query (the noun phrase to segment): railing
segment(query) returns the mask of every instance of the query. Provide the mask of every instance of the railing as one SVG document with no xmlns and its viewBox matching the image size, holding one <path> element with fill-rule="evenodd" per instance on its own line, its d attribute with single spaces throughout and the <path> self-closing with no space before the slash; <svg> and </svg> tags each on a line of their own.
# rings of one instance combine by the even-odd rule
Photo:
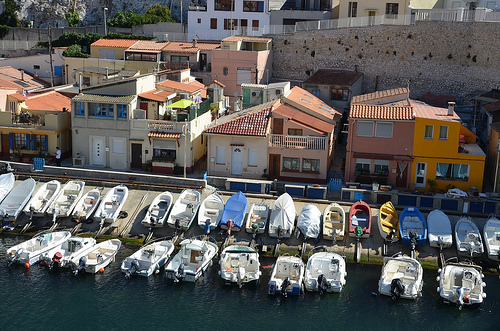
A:
<svg viewBox="0 0 500 331">
<path fill-rule="evenodd" d="M 189 5 L 189 11 L 207 11 L 207 9 L 206 5 Z"/>
<path fill-rule="evenodd" d="M 26 113 L 24 114 L 16 115 L 12 115 L 12 124 L 22 126 L 32 127 L 44 126 L 45 124 L 45 120 L 44 116 L 29 114 L 31 115 L 25 115 Z"/>
<path fill-rule="evenodd" d="M 414 18 L 415 21 L 442 21 L 465 22 L 475 21 L 492 22 L 500 22 L 500 12 L 490 10 L 482 8 L 477 8 L 474 10 L 470 10 L 462 8 L 447 10 L 449 9 L 433 9 L 429 10 L 423 9 L 413 10 Z"/>
<path fill-rule="evenodd" d="M 190 122 L 184 122 L 166 121 L 156 120 L 138 119 L 130 120 L 131 124 L 131 129 L 139 130 L 152 131 L 166 133 L 182 133 L 185 124 L 188 126 L 188 132 L 190 129 Z"/>
<path fill-rule="evenodd" d="M 294 149 L 321 150 L 326 150 L 326 137 L 299 136 L 270 134 L 269 145 L 271 147 Z"/>
</svg>

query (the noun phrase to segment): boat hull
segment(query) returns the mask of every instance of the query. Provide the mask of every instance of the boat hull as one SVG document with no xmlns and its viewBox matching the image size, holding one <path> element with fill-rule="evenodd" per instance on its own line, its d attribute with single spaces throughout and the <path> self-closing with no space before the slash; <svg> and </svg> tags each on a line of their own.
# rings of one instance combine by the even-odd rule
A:
<svg viewBox="0 0 500 331">
<path fill-rule="evenodd" d="M 396 256 L 398 257 L 384 258 L 384 264 L 379 282 L 378 290 L 380 294 L 393 297 L 395 299 L 399 298 L 408 299 L 415 299 L 422 295 L 421 294 L 423 283 L 422 279 L 423 275 L 423 270 L 421 264 L 415 259 L 405 256 Z M 394 280 L 398 280 L 404 289 L 396 296 L 392 293 Z"/>
<path fill-rule="evenodd" d="M 416 245 L 425 245 L 427 238 L 427 227 L 426 223 L 425 218 L 422 214 L 417 208 L 413 207 L 408 207 L 404 209 L 399 218 L 399 224 L 401 240 L 402 244 L 407 245 L 411 245 L 410 232 L 413 231 L 417 234 Z"/>
<path fill-rule="evenodd" d="M 345 225 L 346 217 L 344 209 L 340 205 L 336 203 L 332 203 L 326 207 L 323 216 L 323 239 L 330 240 L 342 241 L 344 239 L 345 229 Z"/>
<path fill-rule="evenodd" d="M 357 237 L 356 230 L 357 225 L 362 228 L 362 234 L 358 237 L 363 238 L 369 238 L 371 233 L 371 209 L 366 202 L 361 200 L 354 203 L 351 207 L 349 213 L 349 237 Z"/>
</svg>

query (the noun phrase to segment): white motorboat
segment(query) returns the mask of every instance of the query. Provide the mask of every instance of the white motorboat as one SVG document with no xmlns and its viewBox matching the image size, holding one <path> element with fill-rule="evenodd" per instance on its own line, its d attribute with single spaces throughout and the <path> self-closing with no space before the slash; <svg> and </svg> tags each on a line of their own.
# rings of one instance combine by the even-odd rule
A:
<svg viewBox="0 0 500 331">
<path fill-rule="evenodd" d="M 392 257 L 385 257 L 384 259 L 381 276 L 378 285 L 378 289 L 379 293 L 391 297 L 394 301 L 400 298 L 409 299 L 415 299 L 421 295 L 423 283 L 423 269 L 420 263 L 415 259 L 398 253 Z"/>
<path fill-rule="evenodd" d="M 268 293 L 272 295 L 281 293 L 283 296 L 292 295 L 298 295 L 303 293 L 303 284 L 305 267 L 301 258 L 293 256 L 288 256 L 284 255 L 278 257 L 274 266 L 273 269 L 268 286 Z"/>
<path fill-rule="evenodd" d="M 269 224 L 269 236 L 273 238 L 289 238 L 294 229 L 295 222 L 296 212 L 295 206 L 292 197 L 287 193 L 283 193 L 275 202 L 272 208 Z"/>
<path fill-rule="evenodd" d="M 202 202 L 199 209 L 198 216 L 198 223 L 199 227 L 203 229 L 207 232 L 213 230 L 218 226 L 221 219 L 225 204 L 222 198 L 219 194 L 215 192 L 206 197 Z M 209 229 L 206 228 L 209 227 Z"/>
<path fill-rule="evenodd" d="M 199 191 L 190 189 L 183 190 L 174 204 L 170 213 L 167 223 L 169 227 L 184 231 L 186 231 L 190 226 L 198 211 L 200 205 L 201 199 L 201 195 Z"/>
<path fill-rule="evenodd" d="M 245 284 L 257 284 L 261 275 L 259 257 L 258 251 L 248 246 L 232 245 L 225 248 L 221 254 L 219 263 L 220 267 L 219 273 L 226 285 L 227 284 L 237 284 L 240 288 Z"/>
<path fill-rule="evenodd" d="M 430 212 L 427 217 L 428 236 L 429 242 L 431 247 L 437 247 L 441 249 L 451 247 L 453 243 L 452 229 L 451 224 L 449 218 L 445 213 L 437 209 Z"/>
<path fill-rule="evenodd" d="M 345 223 L 346 219 L 345 210 L 337 203 L 332 203 L 326 207 L 323 213 L 323 239 L 336 241 L 340 241 L 344 239 L 345 227 Z"/>
<path fill-rule="evenodd" d="M 484 251 L 481 237 L 479 229 L 470 217 L 461 217 L 457 222 L 455 226 L 455 239 L 457 247 L 458 254 L 469 258 L 476 257 L 482 255 Z"/>
<path fill-rule="evenodd" d="M 500 220 L 492 215 L 487 221 L 483 229 L 484 239 L 488 255 L 488 258 L 495 261 L 500 262 Z"/>
<path fill-rule="evenodd" d="M 174 198 L 171 192 L 166 191 L 157 195 L 149 206 L 144 218 L 141 222 L 144 226 L 149 227 L 163 227 L 169 213 L 172 208 Z"/>
<path fill-rule="evenodd" d="M 322 214 L 320 210 L 313 204 L 308 204 L 302 208 L 297 220 L 297 229 L 300 231 L 297 231 L 297 239 L 302 232 L 305 241 L 309 238 L 317 239 L 319 235 L 321 230 L 321 220 Z"/>
<path fill-rule="evenodd" d="M 44 216 L 48 208 L 56 198 L 59 192 L 61 187 L 61 183 L 57 180 L 52 180 L 45 183 L 34 193 L 32 197 L 26 205 L 23 210 L 26 215 L 38 217 Z"/>
<path fill-rule="evenodd" d="M 78 222 L 83 221 L 91 222 L 92 220 L 91 215 L 96 209 L 99 203 L 100 195 L 100 189 L 94 188 L 89 191 L 80 198 L 75 207 L 72 213 L 72 218 L 78 221 Z"/>
<path fill-rule="evenodd" d="M 15 183 L 15 178 L 14 173 L 11 172 L 0 175 L 0 200 L 1 202 L 4 198 L 10 191 L 13 187 Z"/>
<path fill-rule="evenodd" d="M 305 282 L 305 289 L 309 291 L 317 291 L 321 294 L 325 292 L 333 292 L 340 293 L 346 282 L 346 278 L 347 274 L 346 269 L 346 263 L 343 257 L 338 254 L 331 252 L 318 252 L 309 257 L 306 267 L 304 284 Z"/>
<path fill-rule="evenodd" d="M 83 255 L 87 253 L 96 243 L 96 239 L 88 237 L 70 237 L 60 245 L 50 250 L 43 254 L 43 259 L 48 266 L 51 270 L 58 267 L 74 267 L 74 264 L 70 261 L 77 260 Z"/>
<path fill-rule="evenodd" d="M 118 217 L 124 204 L 128 197 L 128 190 L 127 186 L 123 185 L 117 185 L 109 190 L 105 195 L 102 200 L 94 214 L 93 219 L 102 223 L 100 224 L 109 223 L 114 223 Z"/>
<path fill-rule="evenodd" d="M 59 232 L 46 232 L 37 234 L 33 238 L 7 249 L 7 257 L 9 264 L 15 263 L 24 264 L 28 266 L 38 263 L 41 259 L 44 253 L 63 244 L 68 239 L 71 237 L 71 233 L 67 231 L 63 231 Z"/>
<path fill-rule="evenodd" d="M 52 215 L 57 218 L 68 217 L 72 214 L 72 212 L 78 201 L 82 196 L 85 185 L 85 181 L 68 181 L 61 189 L 59 193 L 47 210 L 47 213 Z"/>
<path fill-rule="evenodd" d="M 116 255 L 121 246 L 121 241 L 118 239 L 111 239 L 99 243 L 95 245 L 88 251 L 83 255 L 70 261 L 76 266 L 74 272 L 76 276 L 79 272 L 84 271 L 88 273 L 92 273 L 103 272 L 105 267 L 115 260 Z"/>
<path fill-rule="evenodd" d="M 194 282 L 205 273 L 208 267 L 212 264 L 212 260 L 218 252 L 218 246 L 211 242 L 194 239 L 185 239 L 180 244 L 181 247 L 179 251 L 165 267 L 165 271 L 167 279 L 171 279 L 177 282 L 181 280 L 190 282 Z"/>
<path fill-rule="evenodd" d="M 27 203 L 31 198 L 33 192 L 35 188 L 36 184 L 35 180 L 32 178 L 28 178 L 20 183 L 11 190 L 5 197 L 0 204 L 0 216 L 2 216 L 4 221 L 15 221 Z"/>
<path fill-rule="evenodd" d="M 137 251 L 122 262 L 121 267 L 122 272 L 126 274 L 127 279 L 132 275 L 148 277 L 157 271 L 167 263 L 175 247 L 171 240 L 160 240 L 148 244 L 142 247 Z"/>
<path fill-rule="evenodd" d="M 451 258 L 445 262 L 442 268 L 438 270 L 439 275 L 436 279 L 439 284 L 437 290 L 445 303 L 454 303 L 461 309 L 464 305 L 468 306 L 481 304 L 486 296 L 483 288 L 487 285 L 483 280 L 484 276 L 481 267 L 470 262 L 456 262 L 456 258 Z"/>
<path fill-rule="evenodd" d="M 265 228 L 267 224 L 269 216 L 269 205 L 266 203 L 252 203 L 247 216 L 245 229 L 247 233 L 258 234 L 262 234 L 265 232 Z"/>
</svg>

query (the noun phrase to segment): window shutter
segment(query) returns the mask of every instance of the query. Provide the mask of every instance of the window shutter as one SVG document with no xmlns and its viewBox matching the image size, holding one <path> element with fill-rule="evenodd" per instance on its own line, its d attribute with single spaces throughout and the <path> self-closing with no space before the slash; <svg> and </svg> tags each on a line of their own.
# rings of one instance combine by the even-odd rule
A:
<svg viewBox="0 0 500 331">
<path fill-rule="evenodd" d="M 48 151 L 48 135 L 45 135 L 45 145 L 44 147 L 45 151 Z"/>
<path fill-rule="evenodd" d="M 35 150 L 35 138 L 33 133 L 31 136 L 31 150 Z"/>
<path fill-rule="evenodd" d="M 26 134 L 26 143 L 25 148 L 26 150 L 30 150 L 30 139 L 31 135 L 30 134 Z"/>
<path fill-rule="evenodd" d="M 13 149 L 13 133 L 9 133 L 9 148 L 12 149 Z"/>
</svg>

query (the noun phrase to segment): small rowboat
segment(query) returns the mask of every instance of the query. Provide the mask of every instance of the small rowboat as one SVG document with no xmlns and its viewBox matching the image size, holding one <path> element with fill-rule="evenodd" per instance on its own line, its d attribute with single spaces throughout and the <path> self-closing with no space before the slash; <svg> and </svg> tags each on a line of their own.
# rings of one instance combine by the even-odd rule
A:
<svg viewBox="0 0 500 331">
<path fill-rule="evenodd" d="M 86 193 L 77 203 L 72 214 L 73 218 L 78 221 L 83 221 L 92 222 L 91 216 L 98 206 L 98 202 L 100 198 L 100 190 L 95 188 Z"/>
<path fill-rule="evenodd" d="M 326 207 L 323 213 L 323 239 L 331 240 L 336 241 L 341 241 L 344 239 L 345 227 L 345 212 L 343 208 L 337 203 L 332 203 Z"/>
<path fill-rule="evenodd" d="M 379 222 L 378 222 L 380 233 L 383 239 L 388 242 L 391 243 L 397 242 L 400 238 L 399 233 L 399 220 L 397 212 L 394 206 L 391 201 L 388 201 L 382 205 L 379 211 Z"/>
<path fill-rule="evenodd" d="M 351 207 L 349 213 L 349 236 L 354 237 L 365 238 L 369 238 L 371 231 L 371 209 L 366 202 L 361 200 L 354 203 Z"/>
<path fill-rule="evenodd" d="M 204 199 L 200 206 L 198 214 L 198 226 L 206 231 L 204 232 L 208 232 L 215 229 L 218 225 L 221 219 L 224 208 L 224 202 L 221 196 L 217 193 L 212 193 Z"/>
<path fill-rule="evenodd" d="M 246 225 L 245 229 L 247 233 L 258 234 L 263 234 L 265 231 L 265 227 L 266 227 L 269 215 L 269 205 L 266 203 L 253 203 L 250 208 L 248 214 L 246 221 Z"/>
<path fill-rule="evenodd" d="M 479 229 L 470 217 L 461 217 L 457 222 L 455 226 L 455 239 L 457 247 L 458 254 L 467 257 L 478 257 L 482 255 L 484 251 L 483 247 L 482 240 Z"/>
<path fill-rule="evenodd" d="M 173 205 L 173 195 L 168 190 L 157 195 L 152 202 L 149 207 L 146 213 L 144 218 L 141 222 L 144 226 L 149 227 L 162 227 L 165 225 L 167 217 Z"/>
</svg>

